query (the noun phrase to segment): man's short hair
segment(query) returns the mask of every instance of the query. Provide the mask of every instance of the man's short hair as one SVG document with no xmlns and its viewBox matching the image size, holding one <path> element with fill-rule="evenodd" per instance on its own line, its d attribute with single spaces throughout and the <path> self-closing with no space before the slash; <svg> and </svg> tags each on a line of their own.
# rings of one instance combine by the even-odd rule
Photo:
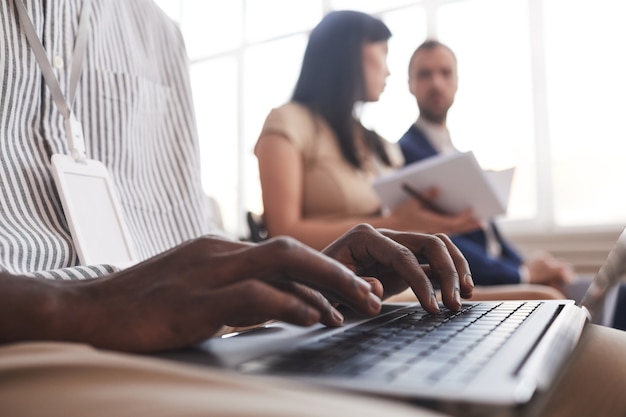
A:
<svg viewBox="0 0 626 417">
<path fill-rule="evenodd" d="M 410 59 L 408 68 L 409 70 L 409 77 L 410 75 L 410 71 L 413 65 L 414 60 L 416 56 L 420 51 L 427 50 L 431 50 L 440 47 L 447 49 L 452 55 L 456 64 L 456 56 L 450 47 L 443 43 L 435 39 L 426 39 L 423 43 L 419 45 L 413 53 Z"/>
</svg>

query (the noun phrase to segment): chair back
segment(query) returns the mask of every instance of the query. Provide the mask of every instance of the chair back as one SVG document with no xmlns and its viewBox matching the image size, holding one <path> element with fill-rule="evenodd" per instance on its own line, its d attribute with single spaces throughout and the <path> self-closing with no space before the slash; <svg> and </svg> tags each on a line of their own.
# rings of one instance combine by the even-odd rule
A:
<svg viewBox="0 0 626 417">
<path fill-rule="evenodd" d="M 250 240 L 253 242 L 260 242 L 266 240 L 269 236 L 262 217 L 261 215 L 248 211 L 246 217 L 250 233 Z"/>
</svg>

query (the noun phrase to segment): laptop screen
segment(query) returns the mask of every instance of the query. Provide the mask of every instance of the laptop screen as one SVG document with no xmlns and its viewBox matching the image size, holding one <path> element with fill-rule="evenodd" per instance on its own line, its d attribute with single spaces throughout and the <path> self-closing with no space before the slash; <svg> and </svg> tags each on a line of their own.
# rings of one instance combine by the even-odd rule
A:
<svg viewBox="0 0 626 417">
<path fill-rule="evenodd" d="M 607 259 L 599 270 L 581 301 L 581 305 L 588 309 L 594 322 L 598 321 L 602 315 L 606 316 L 607 314 L 602 314 L 603 310 L 606 312 L 607 305 L 613 297 L 611 295 L 617 287 L 620 282 L 626 281 L 626 228 L 619 237 L 616 244 L 608 255 Z"/>
</svg>

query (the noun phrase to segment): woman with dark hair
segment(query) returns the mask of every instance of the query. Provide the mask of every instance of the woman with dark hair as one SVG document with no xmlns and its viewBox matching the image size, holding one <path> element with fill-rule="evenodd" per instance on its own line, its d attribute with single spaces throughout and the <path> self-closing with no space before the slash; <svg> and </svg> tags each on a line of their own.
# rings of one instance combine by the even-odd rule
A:
<svg viewBox="0 0 626 417">
<path fill-rule="evenodd" d="M 364 128 L 354 109 L 359 103 L 377 101 L 384 88 L 389 71 L 387 65 L 387 42 L 392 33 L 382 21 L 364 13 L 353 11 L 336 11 L 327 14 L 311 33 L 303 60 L 301 72 L 290 102 L 271 111 L 266 120 L 255 149 L 259 164 L 264 206 L 264 220 L 270 236 L 290 235 L 320 250 L 357 223 L 366 222 L 376 227 L 384 227 L 407 231 L 457 233 L 476 229 L 479 225 L 469 212 L 453 216 L 445 216 L 430 211 L 415 201 L 409 201 L 389 213 L 381 214 L 381 203 L 372 186 L 373 179 L 402 165 L 402 156 L 395 144 L 388 143 L 375 132 Z"/>
</svg>

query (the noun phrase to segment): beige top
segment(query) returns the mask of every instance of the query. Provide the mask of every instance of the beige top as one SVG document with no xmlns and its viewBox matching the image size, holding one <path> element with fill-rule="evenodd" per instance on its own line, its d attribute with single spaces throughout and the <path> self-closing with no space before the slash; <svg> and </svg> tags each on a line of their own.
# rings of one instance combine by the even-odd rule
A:
<svg viewBox="0 0 626 417">
<path fill-rule="evenodd" d="M 395 144 L 385 142 L 393 167 L 387 167 L 372 155 L 365 161 L 363 169 L 359 170 L 344 159 L 334 133 L 324 119 L 315 115 L 306 107 L 298 103 L 291 102 L 272 110 L 266 119 L 258 142 L 271 138 L 268 134 L 277 134 L 284 137 L 297 148 L 302 157 L 304 167 L 302 212 L 304 218 L 339 218 L 374 215 L 380 212 L 381 203 L 372 186 L 373 180 L 378 176 L 403 165 L 403 158 L 399 147 Z"/>
</svg>

